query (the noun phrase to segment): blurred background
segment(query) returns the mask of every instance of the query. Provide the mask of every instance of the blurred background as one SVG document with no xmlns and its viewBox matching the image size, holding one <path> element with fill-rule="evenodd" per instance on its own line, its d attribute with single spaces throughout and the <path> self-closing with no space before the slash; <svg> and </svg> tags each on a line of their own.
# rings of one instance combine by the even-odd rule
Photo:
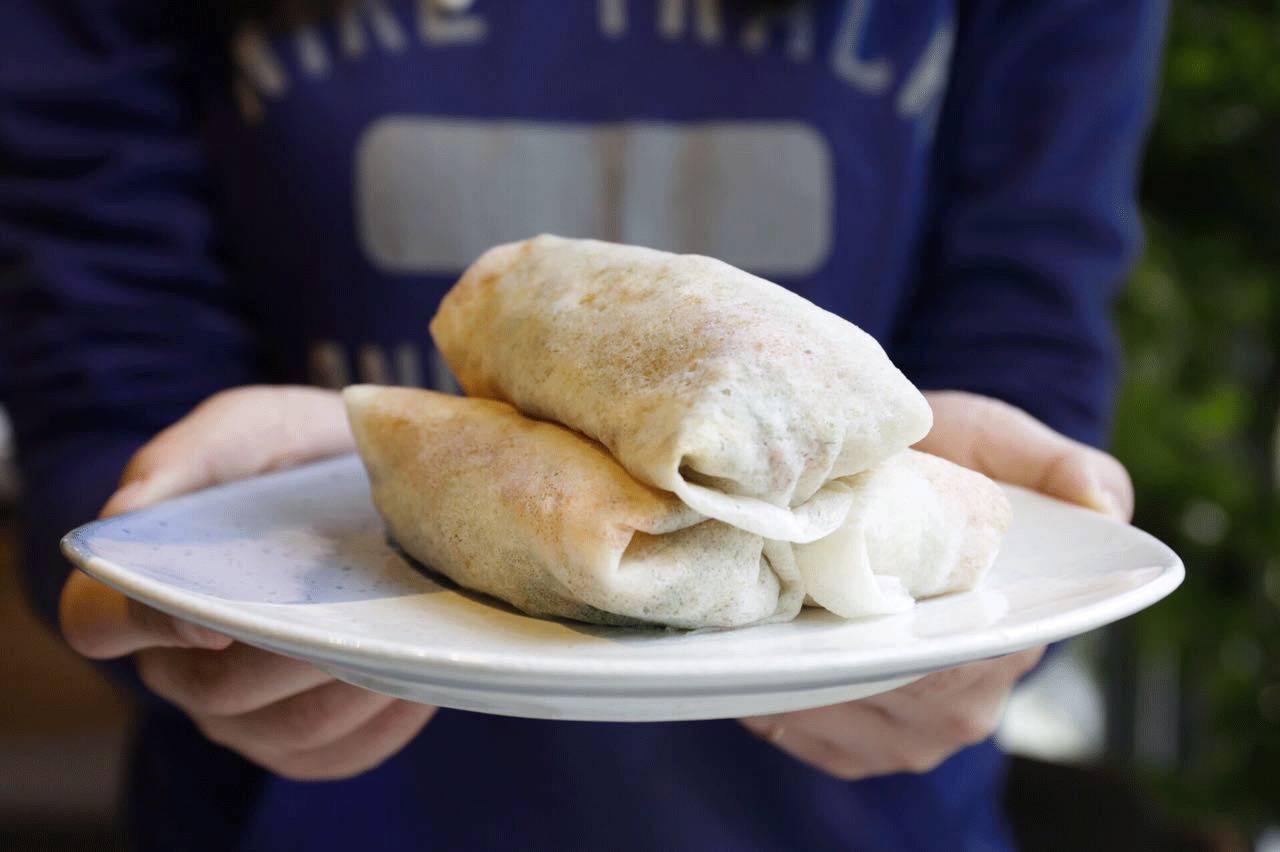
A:
<svg viewBox="0 0 1280 852">
<path fill-rule="evenodd" d="M 108 852 L 125 847 L 117 816 L 130 718 L 127 698 L 85 661 L 71 653 L 29 609 L 23 596 L 19 572 L 16 512 L 20 492 L 12 469 L 12 449 L 7 423 L 0 410 L 0 697 L 0 850 L 7 852 L 56 852 L 86 850 Z"/>
<path fill-rule="evenodd" d="M 1074 647 L 1070 657 L 1027 686 L 1004 730 L 1022 750 L 1098 769 L 1069 779 L 1079 784 L 1114 785 L 1113 794 L 1134 808 L 1134 821 L 1152 820 L 1165 828 L 1164 842 L 1189 848 L 1280 850 L 1280 430 L 1280 103 L 1280 17 L 1269 3 L 1184 0 L 1173 7 L 1159 110 L 1147 153 L 1143 189 L 1148 248 L 1116 308 L 1126 359 L 1126 379 L 1117 410 L 1113 449 L 1133 475 L 1138 500 L 1134 522 L 1171 545 L 1187 562 L 1188 580 L 1170 599 Z"/>
<path fill-rule="evenodd" d="M 1138 496 L 1135 523 L 1172 545 L 1188 563 L 1188 580 L 1173 597 L 1118 626 L 1076 642 L 1016 694 L 1000 737 L 1016 754 L 1008 799 L 1019 837 L 1027 849 L 1280 849 L 1280 418 L 1280 60 L 1280 16 L 1265 3 L 1183 0 L 1173 11 L 1159 113 L 1147 155 L 1143 188 L 1149 248 L 1116 308 L 1128 368 L 1116 422 L 1114 450 L 1132 472 Z M 123 849 L 114 817 L 129 723 L 128 702 L 85 664 L 75 658 L 24 609 L 16 571 L 15 512 L 21 496 L 10 466 L 8 433 L 0 418 L 0 684 L 21 685 L 22 702 L 0 701 L 0 850 Z"/>
<path fill-rule="evenodd" d="M 1228 821 L 1254 834 L 1267 830 L 1270 849 L 1280 849 L 1280 667 L 1280 435 L 1277 431 L 1280 390 L 1280 154 L 1280 64 L 1274 56 L 1280 21 L 1272 5 L 1245 2 L 1182 2 L 1174 10 L 1159 117 L 1147 156 L 1144 191 L 1150 247 L 1118 308 L 1129 371 L 1117 418 L 1114 449 L 1131 471 L 1140 497 L 1135 522 L 1175 547 L 1189 566 L 1188 580 L 1176 596 L 1116 629 L 1103 647 L 1109 715 L 1107 752 L 1164 803 L 1187 819 Z"/>
</svg>

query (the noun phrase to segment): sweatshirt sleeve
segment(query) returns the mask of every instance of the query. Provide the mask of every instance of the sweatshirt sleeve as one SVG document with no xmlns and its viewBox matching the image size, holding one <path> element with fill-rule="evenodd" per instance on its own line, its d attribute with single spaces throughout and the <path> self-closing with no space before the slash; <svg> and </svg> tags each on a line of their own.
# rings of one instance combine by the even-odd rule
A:
<svg viewBox="0 0 1280 852">
<path fill-rule="evenodd" d="M 256 380 L 255 357 L 236 297 L 215 257 L 216 235 L 205 192 L 205 171 L 189 85 L 189 58 L 166 3 L 38 1 L 0 4 L 0 223 L 0 396 L 13 420 L 23 487 L 24 573 L 38 609 L 51 620 L 68 566 L 58 553 L 58 539 L 72 527 L 91 519 L 114 487 L 126 460 L 144 441 L 216 390 Z"/>
<path fill-rule="evenodd" d="M 1072 437 L 1096 444 L 1104 440 L 1116 378 L 1117 354 L 1109 313 L 1116 286 L 1128 272 L 1141 244 L 1141 229 L 1136 195 L 1140 156 L 1149 119 L 1164 30 L 1165 8 L 1162 0 L 990 2 L 965 7 L 959 22 L 952 76 L 937 127 L 938 160 L 931 225 L 921 247 L 919 283 L 889 344 L 898 365 L 922 388 L 967 390 L 1008 400 Z"/>
</svg>

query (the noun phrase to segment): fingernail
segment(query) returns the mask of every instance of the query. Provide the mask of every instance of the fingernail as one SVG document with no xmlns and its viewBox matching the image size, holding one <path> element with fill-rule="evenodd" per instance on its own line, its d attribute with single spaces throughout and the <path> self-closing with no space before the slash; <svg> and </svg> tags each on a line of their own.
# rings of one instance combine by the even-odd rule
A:
<svg viewBox="0 0 1280 852">
<path fill-rule="evenodd" d="M 1109 491 L 1104 491 L 1104 496 L 1109 505 L 1109 514 L 1116 519 L 1128 523 L 1129 511 L 1118 496 Z"/>
<path fill-rule="evenodd" d="M 190 622 L 178 621 L 177 626 L 178 633 L 188 642 L 197 647 L 215 650 L 220 650 L 229 646 L 233 640 L 225 635 Z"/>
<path fill-rule="evenodd" d="M 1091 470 L 1089 476 L 1089 485 L 1086 500 L 1089 507 L 1117 520 L 1126 521 L 1128 513 L 1124 505 L 1118 496 L 1103 486 L 1096 473 Z"/>
</svg>

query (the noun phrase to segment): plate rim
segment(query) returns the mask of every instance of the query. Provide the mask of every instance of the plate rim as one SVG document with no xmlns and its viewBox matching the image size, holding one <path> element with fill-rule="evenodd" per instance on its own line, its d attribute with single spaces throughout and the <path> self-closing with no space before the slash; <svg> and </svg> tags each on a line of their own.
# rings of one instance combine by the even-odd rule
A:
<svg viewBox="0 0 1280 852">
<path fill-rule="evenodd" d="M 279 622 L 220 599 L 151 579 L 92 552 L 89 539 L 99 528 L 126 516 L 92 521 L 73 530 L 61 539 L 62 551 L 79 569 L 130 597 L 173 615 L 231 635 L 236 639 L 300 657 L 432 683 L 465 683 L 472 688 L 512 689 L 522 683 L 529 688 L 569 687 L 579 694 L 593 685 L 618 690 L 617 678 L 626 679 L 622 690 L 650 694 L 655 687 L 693 677 L 710 692 L 741 684 L 770 691 L 824 684 L 855 682 L 942 669 L 1080 635 L 1131 615 L 1171 594 L 1186 577 L 1183 562 L 1174 551 L 1154 536 L 1129 524 L 1122 524 L 1163 559 L 1148 566 L 1161 572 L 1145 582 L 1084 607 L 1009 626 L 982 628 L 968 636 L 927 639 L 886 655 L 879 661 L 865 659 L 867 648 L 852 652 L 839 648 L 819 649 L 797 657 L 722 657 L 709 666 L 705 660 L 636 658 L 567 660 L 562 656 L 521 656 L 501 651 L 443 650 L 384 639 L 353 641 L 329 633 L 321 626 Z M 1092 522 L 1122 523 L 1028 489 L 1001 483 L 1031 499 L 1055 503 L 1061 509 L 1087 514 Z M 294 468 L 197 492 L 160 504 L 171 510 L 179 503 L 208 497 L 209 492 L 298 471 Z M 349 462 L 349 455 L 305 467 L 321 468 Z"/>
</svg>

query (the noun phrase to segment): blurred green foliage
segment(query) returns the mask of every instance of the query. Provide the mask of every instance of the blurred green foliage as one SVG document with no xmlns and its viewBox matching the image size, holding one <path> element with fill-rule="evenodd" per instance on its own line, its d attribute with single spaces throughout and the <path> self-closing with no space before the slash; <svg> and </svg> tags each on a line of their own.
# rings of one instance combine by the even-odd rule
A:
<svg viewBox="0 0 1280 852">
<path fill-rule="evenodd" d="M 1118 307 L 1128 369 L 1117 418 L 1115 450 L 1132 472 L 1139 498 L 1136 523 L 1171 544 L 1185 558 L 1189 579 L 1173 597 L 1137 617 L 1134 627 L 1143 653 L 1172 654 L 1182 675 L 1184 743 L 1178 766 L 1156 774 L 1155 785 L 1179 812 L 1190 817 L 1230 818 L 1248 827 L 1280 822 L 1280 503 L 1277 499 L 1277 412 L 1280 408 L 1280 14 L 1274 5 L 1238 0 L 1189 0 L 1173 8 L 1160 106 L 1147 157 L 1143 188 L 1149 249 Z"/>
</svg>

